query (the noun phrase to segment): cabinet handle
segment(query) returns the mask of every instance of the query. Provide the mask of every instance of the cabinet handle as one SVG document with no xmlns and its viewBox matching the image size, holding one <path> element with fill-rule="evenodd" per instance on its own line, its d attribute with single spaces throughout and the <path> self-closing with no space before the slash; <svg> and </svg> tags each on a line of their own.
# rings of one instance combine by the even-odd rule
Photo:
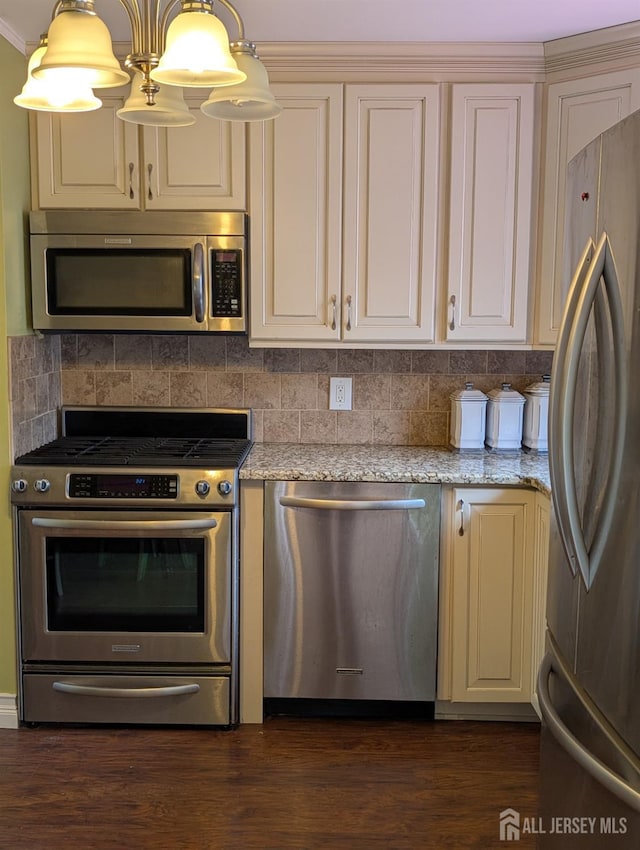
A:
<svg viewBox="0 0 640 850">
<path fill-rule="evenodd" d="M 335 294 L 331 296 L 330 300 L 332 307 L 332 312 L 331 329 L 336 330 L 337 307 L 336 306 L 337 298 Z"/>
<path fill-rule="evenodd" d="M 129 195 L 130 199 L 134 200 L 133 177 L 134 169 L 135 167 L 133 162 L 129 162 Z"/>
<path fill-rule="evenodd" d="M 455 295 L 451 295 L 449 302 L 452 308 L 451 313 L 451 318 L 448 326 L 450 331 L 455 331 L 455 313 L 456 297 Z"/>
<path fill-rule="evenodd" d="M 460 526 L 458 532 L 459 536 L 463 537 L 465 533 L 464 526 L 464 509 L 465 503 L 461 498 L 458 503 L 458 508 L 460 511 Z"/>
<path fill-rule="evenodd" d="M 152 185 L 152 176 L 153 164 L 149 163 L 147 166 L 148 176 L 148 200 L 153 200 Z"/>
<path fill-rule="evenodd" d="M 349 294 L 346 298 L 347 310 L 347 315 L 346 330 L 351 332 L 351 310 L 352 298 Z"/>
</svg>

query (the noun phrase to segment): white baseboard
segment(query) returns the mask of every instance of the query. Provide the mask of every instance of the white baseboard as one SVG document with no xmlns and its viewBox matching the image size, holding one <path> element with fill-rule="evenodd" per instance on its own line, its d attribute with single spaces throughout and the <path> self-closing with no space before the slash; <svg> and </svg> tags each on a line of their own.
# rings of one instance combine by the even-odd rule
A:
<svg viewBox="0 0 640 850">
<path fill-rule="evenodd" d="M 16 695 L 0 693 L 0 729 L 14 729 L 18 728 L 18 721 L 17 700 Z"/>
</svg>

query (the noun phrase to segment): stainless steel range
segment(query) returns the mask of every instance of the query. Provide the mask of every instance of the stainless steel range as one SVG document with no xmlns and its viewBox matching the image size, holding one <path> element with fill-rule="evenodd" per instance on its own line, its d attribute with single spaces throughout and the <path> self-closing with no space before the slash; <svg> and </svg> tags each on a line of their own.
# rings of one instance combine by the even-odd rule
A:
<svg viewBox="0 0 640 850">
<path fill-rule="evenodd" d="M 65 407 L 62 411 L 62 437 L 17 459 L 13 468 L 12 492 L 17 532 L 20 644 L 20 719 L 25 722 L 60 722 L 126 724 L 199 724 L 233 726 L 238 723 L 238 471 L 252 446 L 250 410 L 149 409 Z"/>
</svg>

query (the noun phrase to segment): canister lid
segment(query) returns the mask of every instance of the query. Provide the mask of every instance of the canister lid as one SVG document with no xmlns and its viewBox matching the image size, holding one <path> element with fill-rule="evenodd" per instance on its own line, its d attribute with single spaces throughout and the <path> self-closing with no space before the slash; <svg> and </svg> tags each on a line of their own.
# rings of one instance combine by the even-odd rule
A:
<svg viewBox="0 0 640 850">
<path fill-rule="evenodd" d="M 550 389 L 550 375 L 543 375 L 541 381 L 536 382 L 527 387 L 524 392 L 529 395 L 544 396 L 548 396 Z"/>
<path fill-rule="evenodd" d="M 485 402 L 487 399 L 487 395 L 480 390 L 474 389 L 473 382 L 466 382 L 463 390 L 456 391 L 450 394 L 450 399 L 455 400 L 463 400 L 466 402 Z"/>
<path fill-rule="evenodd" d="M 510 383 L 505 382 L 501 384 L 501 389 L 494 389 L 489 392 L 488 397 L 491 401 L 503 403 L 509 403 L 520 404 L 524 403 L 524 397 L 518 392 L 512 389 Z"/>
</svg>

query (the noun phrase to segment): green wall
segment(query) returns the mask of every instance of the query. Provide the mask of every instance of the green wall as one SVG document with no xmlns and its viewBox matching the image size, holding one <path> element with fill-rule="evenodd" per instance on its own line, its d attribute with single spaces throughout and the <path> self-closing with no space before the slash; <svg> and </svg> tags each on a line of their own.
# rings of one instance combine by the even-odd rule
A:
<svg viewBox="0 0 640 850">
<path fill-rule="evenodd" d="M 16 632 L 11 511 L 9 496 L 9 476 L 12 459 L 10 440 L 9 377 L 7 342 L 9 336 L 29 333 L 26 296 L 27 276 L 27 232 L 26 223 L 30 202 L 28 119 L 26 111 L 13 105 L 13 97 L 20 91 L 26 76 L 26 57 L 0 36 L 0 694 L 15 694 L 17 689 L 15 636 Z"/>
</svg>

